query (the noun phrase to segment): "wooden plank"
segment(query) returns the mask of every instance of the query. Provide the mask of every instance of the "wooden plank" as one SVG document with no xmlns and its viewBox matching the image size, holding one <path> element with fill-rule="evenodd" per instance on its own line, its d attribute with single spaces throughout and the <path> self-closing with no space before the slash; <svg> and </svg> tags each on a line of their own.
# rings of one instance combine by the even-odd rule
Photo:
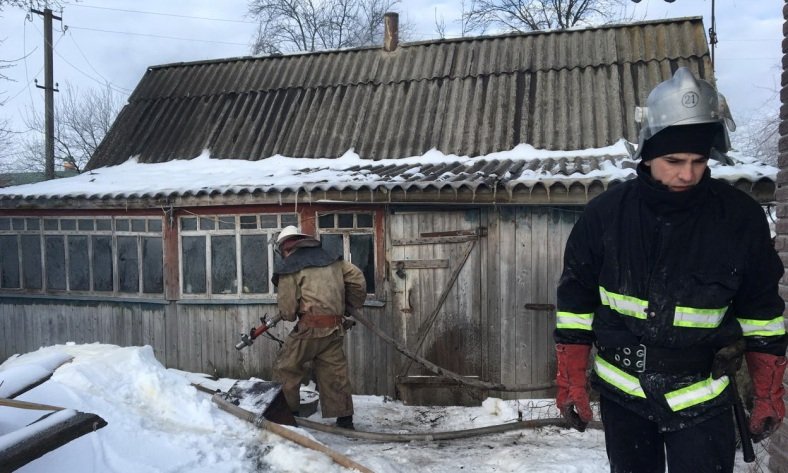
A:
<svg viewBox="0 0 788 473">
<path fill-rule="evenodd" d="M 479 229 L 473 229 L 471 230 L 456 230 L 442 231 L 424 232 L 420 233 L 420 238 L 432 238 L 450 236 L 479 236 Z"/>
<path fill-rule="evenodd" d="M 542 234 L 538 231 L 534 208 L 528 208 L 518 209 L 517 225 L 518 240 L 522 242 L 517 261 L 517 278 L 519 282 L 516 294 L 516 303 L 514 308 L 516 332 L 515 351 L 516 368 L 515 384 L 532 384 L 531 370 L 535 362 L 533 350 L 534 335 L 534 320 L 524 308 L 525 303 L 539 297 L 535 292 L 535 281 L 537 277 L 538 267 L 537 269 Z"/>
<path fill-rule="evenodd" d="M 496 258 L 499 288 L 496 294 L 499 321 L 500 353 L 499 357 L 500 365 L 500 382 L 507 385 L 516 385 L 516 368 L 517 364 L 516 353 L 517 330 L 516 323 L 516 296 L 518 289 L 518 279 L 517 268 L 522 264 L 522 259 L 517 250 L 520 239 L 517 223 L 518 208 L 499 207 L 499 227 L 498 232 L 499 254 Z M 501 393 L 502 398 L 512 398 L 511 394 Z"/>
<path fill-rule="evenodd" d="M 555 285 L 551 277 L 550 256 L 551 245 L 550 218 L 551 209 L 543 208 L 536 208 L 533 212 L 533 233 L 534 263 L 532 277 L 533 292 L 531 301 L 543 301 L 547 303 L 554 299 Z M 552 355 L 550 339 L 553 327 L 550 326 L 547 314 L 541 311 L 527 310 L 524 315 L 530 326 L 529 340 L 530 366 L 526 383 L 538 384 L 540 380 L 549 380 L 553 375 L 547 373 L 547 358 Z M 543 393 L 529 393 L 529 397 L 543 397 Z"/>
<path fill-rule="evenodd" d="M 11 472 L 85 434 L 90 433 L 107 425 L 107 421 L 95 414 L 78 412 L 71 410 L 65 410 L 53 414 L 48 418 L 44 417 L 37 422 L 9 434 L 19 438 L 18 442 L 12 444 L 0 451 L 0 473 Z M 46 428 L 42 431 L 39 422 L 43 422 L 47 424 Z"/>
<path fill-rule="evenodd" d="M 430 238 L 422 238 L 416 237 L 396 239 L 392 240 L 392 245 L 395 246 L 420 245 L 435 245 L 445 243 L 460 243 L 477 240 L 479 237 L 476 235 L 472 235 L 468 236 L 450 236 Z"/>
<path fill-rule="evenodd" d="M 177 303 L 172 303 L 165 307 L 165 311 L 163 323 L 163 343 L 165 355 L 164 360 L 165 366 L 172 367 L 182 367 L 178 355 L 178 351 L 180 336 L 180 327 L 178 323 L 178 315 L 181 308 Z"/>
<path fill-rule="evenodd" d="M 482 367 L 481 374 L 482 378 L 494 382 L 500 382 L 500 336 L 501 313 L 497 295 L 500 289 L 499 259 L 500 254 L 499 237 L 499 223 L 500 215 L 497 208 L 483 210 L 481 223 L 488 228 L 488 237 L 481 242 L 482 251 L 480 255 L 481 267 L 480 271 L 481 287 L 481 333 Z"/>
<path fill-rule="evenodd" d="M 449 259 L 420 260 L 409 260 L 391 260 L 392 267 L 396 270 L 401 269 L 434 269 L 449 268 Z"/>
</svg>

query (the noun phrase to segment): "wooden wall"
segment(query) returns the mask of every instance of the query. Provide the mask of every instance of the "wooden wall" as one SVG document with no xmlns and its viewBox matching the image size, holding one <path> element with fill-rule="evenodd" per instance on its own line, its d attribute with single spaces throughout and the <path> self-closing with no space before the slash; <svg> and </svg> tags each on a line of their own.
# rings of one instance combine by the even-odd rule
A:
<svg viewBox="0 0 788 473">
<path fill-rule="evenodd" d="M 386 274 L 381 300 L 364 309 L 366 316 L 388 334 L 414 349 L 421 332 L 425 332 L 424 341 L 417 353 L 460 374 L 506 384 L 543 384 L 551 381 L 555 370 L 552 337 L 556 285 L 561 271 L 564 244 L 580 208 L 521 206 L 457 210 L 438 209 L 394 211 L 386 217 Z M 238 304 L 113 301 L 87 301 L 4 297 L 0 299 L 0 359 L 46 346 L 68 342 L 85 343 L 99 342 L 125 346 L 150 345 L 164 366 L 223 377 L 244 378 L 255 376 L 269 380 L 278 345 L 266 338 L 241 351 L 234 350 L 240 333 L 259 323 L 260 316 L 275 313 L 273 303 Z M 407 366 L 407 359 L 360 324 L 348 334 L 346 346 L 355 393 L 397 396 L 397 377 L 430 375 L 418 365 Z M 397 276 L 393 261 L 415 260 L 427 268 L 405 268 L 405 278 Z M 547 397 L 551 392 L 488 394 L 502 397 Z M 283 322 L 271 332 L 282 339 L 292 326 Z M 431 324 L 425 323 L 443 295 L 444 301 Z M 457 402 L 455 397 L 442 397 L 442 403 Z M 424 235 L 436 241 L 419 242 Z M 448 236 L 458 231 L 458 238 Z"/>
<path fill-rule="evenodd" d="M 122 346 L 151 345 L 157 358 L 164 366 L 222 377 L 245 378 L 255 376 L 270 380 L 273 361 L 276 355 L 277 343 L 267 339 L 260 339 L 252 346 L 239 351 L 234 348 L 240 334 L 259 322 L 261 315 L 273 313 L 274 304 L 241 304 L 237 305 L 119 302 L 62 301 L 19 298 L 1 298 L 0 303 L 0 359 L 4 360 L 13 355 L 37 350 L 41 347 L 71 342 L 80 343 L 104 343 Z M 354 386 L 357 392 L 367 394 L 385 394 L 394 391 L 384 376 L 371 376 L 368 364 L 371 358 L 386 374 L 387 348 L 372 335 L 356 327 L 348 336 L 349 356 Z M 283 323 L 273 329 L 272 333 L 281 340 L 293 325 Z M 364 310 L 371 319 L 379 321 L 381 309 L 371 307 Z"/>
</svg>

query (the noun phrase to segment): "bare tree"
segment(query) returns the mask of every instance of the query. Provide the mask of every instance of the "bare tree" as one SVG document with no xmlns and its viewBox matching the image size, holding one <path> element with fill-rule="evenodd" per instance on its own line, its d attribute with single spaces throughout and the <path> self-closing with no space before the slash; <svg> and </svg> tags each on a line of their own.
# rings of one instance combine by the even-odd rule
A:
<svg viewBox="0 0 788 473">
<path fill-rule="evenodd" d="M 258 29 L 252 47 L 253 54 L 273 54 L 297 51 L 301 52 L 362 46 L 382 42 L 383 24 L 383 15 L 400 2 L 400 0 L 250 0 L 248 14 L 258 22 Z"/>
<path fill-rule="evenodd" d="M 476 0 L 464 16 L 470 30 L 502 29 L 508 31 L 524 32 L 529 31 L 555 29 L 565 29 L 581 25 L 607 21 L 622 11 L 621 6 L 630 0 Z"/>
<path fill-rule="evenodd" d="M 435 32 L 439 39 L 444 39 L 451 36 L 464 37 L 473 34 L 485 34 L 485 28 L 473 29 L 475 25 L 469 22 L 468 13 L 472 11 L 476 8 L 476 0 L 460 0 L 460 6 L 459 17 L 450 23 L 457 25 L 457 27 L 450 30 L 447 26 L 442 14 L 438 15 L 438 8 L 435 9 Z"/>
<path fill-rule="evenodd" d="M 55 162 L 62 165 L 67 164 L 73 166 L 77 171 L 81 171 L 109 130 L 122 105 L 122 101 L 108 85 L 102 89 L 91 89 L 81 91 L 67 83 L 61 90 L 55 109 Z M 29 129 L 42 132 L 38 138 L 27 140 L 24 144 L 23 159 L 17 163 L 18 167 L 25 170 L 44 170 L 43 140 L 44 118 L 41 114 L 29 114 L 25 121 Z"/>
<path fill-rule="evenodd" d="M 748 120 L 746 126 L 738 129 L 734 141 L 734 145 L 739 151 L 748 156 L 756 158 L 760 161 L 774 166 L 778 166 L 778 158 L 779 154 L 778 149 L 780 119 L 778 110 L 774 109 L 772 113 L 762 112 Z"/>
</svg>

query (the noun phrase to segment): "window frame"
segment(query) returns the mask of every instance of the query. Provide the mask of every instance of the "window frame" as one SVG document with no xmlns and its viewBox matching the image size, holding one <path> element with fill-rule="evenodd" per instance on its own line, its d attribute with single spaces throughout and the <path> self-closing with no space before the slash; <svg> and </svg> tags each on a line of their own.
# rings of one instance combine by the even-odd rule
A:
<svg viewBox="0 0 788 473">
<path fill-rule="evenodd" d="M 177 220 L 178 224 L 178 288 L 181 301 L 201 300 L 244 299 L 268 300 L 276 298 L 276 291 L 271 281 L 277 257 L 272 244 L 274 237 L 287 225 L 299 226 L 300 216 L 296 211 L 284 212 L 246 211 L 248 212 L 232 213 L 225 212 L 196 214 L 192 213 L 180 215 Z M 266 256 L 268 263 L 267 273 L 265 277 L 268 287 L 268 292 L 244 292 L 243 257 L 242 237 L 246 235 L 263 235 L 267 237 Z M 236 291 L 229 293 L 213 293 L 212 252 L 212 239 L 216 236 L 234 236 L 235 252 L 235 269 Z M 200 236 L 204 238 L 205 255 L 204 259 L 205 279 L 205 292 L 186 292 L 184 265 L 186 259 L 184 255 L 183 237 Z M 260 217 L 276 217 L 276 227 L 264 227 Z M 195 229 L 183 230 L 183 219 L 196 219 Z M 250 216 L 255 217 L 255 228 L 245 228 L 242 219 Z M 214 219 L 215 223 L 212 229 L 202 229 L 201 219 Z M 220 221 L 233 218 L 233 228 L 220 228 Z"/>
<path fill-rule="evenodd" d="M 102 298 L 164 299 L 165 293 L 164 255 L 165 251 L 163 217 L 148 215 L 50 215 L 32 216 L 28 215 L 16 216 L 0 216 L 11 223 L 7 229 L 0 230 L 0 235 L 11 235 L 16 237 L 17 245 L 19 283 L 17 288 L 0 288 L 0 295 L 16 294 L 31 295 L 74 296 L 88 296 Z M 119 282 L 118 237 L 135 237 L 137 260 L 137 275 L 136 292 L 120 291 Z M 159 292 L 145 292 L 144 243 L 145 238 L 156 238 L 160 239 L 162 273 L 160 277 L 161 287 Z M 111 248 L 110 254 L 112 269 L 112 290 L 102 291 L 95 289 L 94 271 L 95 267 L 95 237 L 109 237 Z M 71 240 L 77 237 L 85 238 L 87 249 L 87 269 L 88 289 L 72 289 Z M 38 237 L 40 273 L 40 288 L 27 288 L 25 279 L 27 270 L 24 264 L 23 238 L 26 234 Z M 59 237 L 63 248 L 63 263 L 64 289 L 52 289 L 47 258 L 47 238 Z M 132 221 L 142 221 L 144 230 L 132 230 Z M 118 230 L 118 221 L 128 221 L 128 229 Z M 20 220 L 24 222 L 24 229 L 15 228 L 13 220 Z M 96 222 L 109 222 L 108 228 L 99 229 L 100 225 Z M 37 228 L 30 228 L 29 221 L 37 221 Z M 88 221 L 92 223 L 88 229 L 80 227 Z M 160 222 L 151 226 L 151 220 Z"/>
<path fill-rule="evenodd" d="M 320 241 L 322 235 L 342 235 L 342 253 L 345 260 L 355 264 L 350 249 L 350 235 L 370 235 L 372 239 L 372 265 L 371 269 L 372 277 L 372 291 L 367 293 L 367 298 L 375 298 L 381 293 L 383 284 L 379 277 L 381 261 L 378 249 L 378 235 L 379 231 L 376 210 L 344 209 L 334 209 L 330 210 L 323 210 L 315 212 L 316 232 L 317 237 Z M 353 215 L 353 227 L 339 227 L 339 215 Z M 359 214 L 368 215 L 371 220 L 371 227 L 358 227 L 358 218 Z M 322 227 L 321 218 L 329 215 L 334 215 L 334 227 Z"/>
</svg>

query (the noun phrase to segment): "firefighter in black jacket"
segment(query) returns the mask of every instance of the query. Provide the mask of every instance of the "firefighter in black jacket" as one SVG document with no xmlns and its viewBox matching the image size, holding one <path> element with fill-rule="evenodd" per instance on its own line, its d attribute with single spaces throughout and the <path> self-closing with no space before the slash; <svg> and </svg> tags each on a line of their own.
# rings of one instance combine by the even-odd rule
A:
<svg viewBox="0 0 788 473">
<path fill-rule="evenodd" d="M 664 472 L 666 461 L 670 473 L 733 472 L 735 441 L 729 376 L 734 375 L 744 353 L 752 380 L 753 402 L 749 429 L 757 441 L 777 430 L 785 414 L 783 379 L 787 339 L 783 317 L 784 303 L 777 290 L 784 268 L 773 247 L 765 214 L 757 202 L 728 184 L 711 178 L 707 163 L 713 147 L 722 152 L 728 149 L 726 125 L 733 126 L 715 89 L 708 82 L 696 79 L 687 68 L 679 68 L 672 78 L 658 85 L 648 96 L 647 107 L 639 110 L 642 125 L 635 159 L 640 158 L 636 178 L 612 188 L 590 202 L 569 236 L 558 292 L 557 327 L 555 331 L 557 358 L 557 405 L 563 416 L 581 431 L 592 418 L 586 375 L 592 343 L 596 347 L 590 384 L 600 393 L 600 409 L 611 472 Z"/>
</svg>

